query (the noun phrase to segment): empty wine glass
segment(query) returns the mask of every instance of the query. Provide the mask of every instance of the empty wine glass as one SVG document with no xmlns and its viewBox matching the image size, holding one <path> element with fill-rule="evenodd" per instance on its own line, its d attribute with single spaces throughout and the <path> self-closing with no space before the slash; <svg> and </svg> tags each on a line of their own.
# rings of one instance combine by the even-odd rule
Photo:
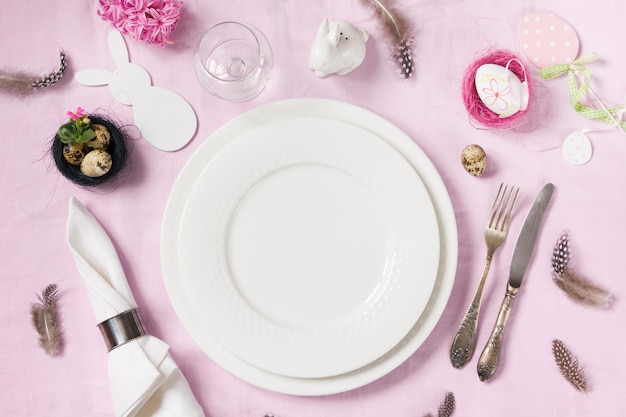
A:
<svg viewBox="0 0 626 417">
<path fill-rule="evenodd" d="M 273 64 L 273 57 L 271 47 L 266 37 L 254 26 L 246 23 L 235 21 L 228 21 L 217 24 L 206 31 L 203 35 L 194 56 L 194 64 L 196 75 L 202 86 L 212 94 L 223 99 L 235 102 L 247 101 L 257 96 L 264 88 L 270 77 Z"/>
</svg>

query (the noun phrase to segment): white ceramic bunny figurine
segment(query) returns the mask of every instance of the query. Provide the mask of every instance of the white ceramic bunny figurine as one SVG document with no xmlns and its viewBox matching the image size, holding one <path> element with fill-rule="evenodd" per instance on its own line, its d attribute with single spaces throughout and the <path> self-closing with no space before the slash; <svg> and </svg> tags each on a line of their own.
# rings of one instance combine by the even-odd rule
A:
<svg viewBox="0 0 626 417">
<path fill-rule="evenodd" d="M 109 49 L 116 67 L 115 72 L 102 69 L 89 69 L 80 71 L 75 74 L 75 78 L 80 84 L 88 86 L 97 86 L 108 85 L 109 89 L 115 100 L 123 104 L 132 106 L 133 110 L 134 122 L 144 138 L 154 146 L 165 151 L 175 151 L 185 146 L 194 135 L 197 128 L 197 117 L 189 103 L 174 91 L 164 88 L 152 86 L 152 82 L 149 74 L 143 67 L 129 62 L 129 56 L 126 44 L 121 33 L 115 30 L 111 32 L 108 38 Z"/>
<path fill-rule="evenodd" d="M 354 70 L 363 62 L 366 52 L 366 46 L 365 44 L 369 37 L 368 31 L 358 29 L 348 22 L 340 21 L 332 21 L 324 20 L 321 24 L 318 30 L 316 39 L 311 47 L 309 59 L 309 68 L 314 71 L 318 77 L 324 77 L 330 74 L 344 75 Z"/>
</svg>

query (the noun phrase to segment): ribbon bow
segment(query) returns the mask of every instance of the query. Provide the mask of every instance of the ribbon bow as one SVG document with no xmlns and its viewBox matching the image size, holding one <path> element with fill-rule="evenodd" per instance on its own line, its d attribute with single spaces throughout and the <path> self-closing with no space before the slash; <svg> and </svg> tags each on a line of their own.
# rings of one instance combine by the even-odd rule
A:
<svg viewBox="0 0 626 417">
<path fill-rule="evenodd" d="M 563 74 L 569 71 L 584 70 L 588 71 L 583 65 L 596 61 L 598 57 L 597 53 L 593 52 L 582 57 L 574 61 L 570 64 L 558 64 L 554 65 L 544 68 L 540 71 L 540 75 L 542 79 L 547 80 L 554 78 Z"/>
<path fill-rule="evenodd" d="M 626 122 L 617 120 L 615 116 L 620 115 L 625 111 L 625 106 L 604 106 L 596 96 L 596 101 L 600 104 L 601 108 L 592 107 L 584 104 L 587 100 L 586 96 L 588 92 L 593 93 L 590 89 L 591 74 L 589 69 L 583 65 L 596 61 L 598 57 L 597 53 L 593 52 L 582 57 L 574 61 L 570 64 L 558 64 L 547 67 L 540 71 L 540 77 L 545 80 L 551 79 L 567 73 L 568 75 L 568 86 L 570 93 L 570 101 L 576 112 L 589 119 L 595 119 L 618 127 L 623 130 L 626 129 Z"/>
</svg>

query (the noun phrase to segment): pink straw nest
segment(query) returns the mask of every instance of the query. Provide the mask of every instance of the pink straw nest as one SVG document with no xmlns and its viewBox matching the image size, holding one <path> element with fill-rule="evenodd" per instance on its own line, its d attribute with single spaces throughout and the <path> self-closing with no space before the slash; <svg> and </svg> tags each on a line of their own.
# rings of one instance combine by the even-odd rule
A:
<svg viewBox="0 0 626 417">
<path fill-rule="evenodd" d="M 527 123 L 529 112 L 533 103 L 533 88 L 532 81 L 526 68 L 523 64 L 521 58 L 513 52 L 506 50 L 494 50 L 488 52 L 479 58 L 468 67 L 465 72 L 462 85 L 462 94 L 464 103 L 471 120 L 489 129 L 515 129 Z M 489 109 L 485 105 L 481 100 L 476 89 L 475 78 L 478 68 L 485 64 L 494 64 L 506 67 L 518 77 L 522 83 L 525 79 L 528 84 L 529 100 L 528 107 L 508 117 L 502 117 Z"/>
<path fill-rule="evenodd" d="M 178 0 L 99 0 L 100 8 L 97 13 L 103 20 L 111 22 L 115 28 L 124 34 L 130 35 L 134 40 L 143 41 L 163 47 L 164 45 L 173 43 L 172 35 L 182 15 L 181 13 L 182 1 Z"/>
</svg>

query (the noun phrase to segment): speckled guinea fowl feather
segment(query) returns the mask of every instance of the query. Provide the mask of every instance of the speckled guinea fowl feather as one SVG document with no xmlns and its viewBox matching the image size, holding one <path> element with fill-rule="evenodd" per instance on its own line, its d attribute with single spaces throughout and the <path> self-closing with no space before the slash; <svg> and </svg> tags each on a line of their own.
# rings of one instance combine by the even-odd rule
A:
<svg viewBox="0 0 626 417">
<path fill-rule="evenodd" d="M 34 82 L 34 86 L 37 88 L 43 88 L 48 87 L 56 83 L 62 78 L 67 67 L 67 62 L 64 51 L 60 50 L 60 65 L 57 70 L 52 72 L 43 78 L 39 79 Z"/>
<path fill-rule="evenodd" d="M 599 308 L 604 308 L 609 306 L 611 298 L 610 292 L 594 284 L 586 279 L 570 267 L 569 263 L 571 258 L 570 241 L 569 234 L 564 233 L 557 241 L 553 250 L 552 260 L 553 274 L 553 280 L 558 287 L 572 300 L 578 303 L 589 306 Z"/>
<path fill-rule="evenodd" d="M 33 75 L 22 71 L 13 71 L 5 69 L 0 70 L 0 92 L 21 96 L 26 95 L 34 91 L 33 85 L 35 78 Z"/>
<path fill-rule="evenodd" d="M 62 50 L 60 53 L 60 65 L 58 69 L 45 76 L 36 75 L 22 70 L 0 69 L 0 92 L 20 96 L 24 96 L 32 93 L 41 88 L 49 87 L 57 82 L 62 78 L 67 67 L 67 63 L 65 54 Z"/>
<path fill-rule="evenodd" d="M 364 4 L 372 7 L 384 31 L 388 36 L 390 45 L 392 58 L 399 67 L 401 74 L 404 78 L 408 78 L 412 76 L 413 72 L 413 55 L 411 46 L 412 40 L 412 27 L 407 18 L 394 8 L 385 0 L 361 0 Z"/>
<path fill-rule="evenodd" d="M 447 392 L 444 398 L 440 404 L 438 408 L 438 417 L 450 417 L 453 415 L 456 406 L 455 401 L 455 395 L 451 392 Z"/>
<path fill-rule="evenodd" d="M 39 346 L 49 355 L 55 355 L 59 352 L 61 343 L 61 332 L 58 321 L 56 302 L 56 297 L 58 289 L 55 284 L 51 284 L 38 296 L 39 302 L 31 305 L 31 317 L 33 326 L 36 330 L 39 336 Z"/>
<path fill-rule="evenodd" d="M 571 269 L 566 269 L 561 275 L 553 274 L 553 279 L 556 285 L 572 300 L 578 303 L 597 308 L 605 308 L 610 305 L 611 295 L 608 291 L 593 284 Z"/>
<path fill-rule="evenodd" d="M 446 392 L 444 399 L 441 402 L 438 407 L 437 413 L 437 417 L 450 417 L 453 415 L 456 406 L 454 393 L 450 392 Z M 434 417 L 433 413 L 427 413 L 422 417 Z"/>
<path fill-rule="evenodd" d="M 584 371 L 580 368 L 578 359 L 572 355 L 570 351 L 561 340 L 555 339 L 552 343 L 552 350 L 555 361 L 562 375 L 573 387 L 582 392 L 587 392 L 587 380 Z"/>
</svg>

